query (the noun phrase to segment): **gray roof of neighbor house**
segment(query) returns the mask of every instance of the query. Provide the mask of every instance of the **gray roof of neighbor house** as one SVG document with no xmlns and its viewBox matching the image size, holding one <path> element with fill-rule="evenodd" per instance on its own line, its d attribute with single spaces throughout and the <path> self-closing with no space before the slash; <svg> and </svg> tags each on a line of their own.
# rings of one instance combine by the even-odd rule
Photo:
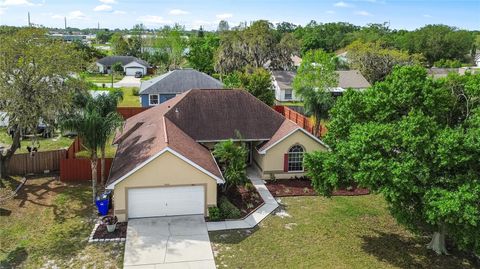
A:
<svg viewBox="0 0 480 269">
<path fill-rule="evenodd" d="M 114 141 L 118 147 L 107 184 L 111 184 L 163 150 L 167 148 L 173 149 L 207 171 L 219 178 L 223 177 L 210 151 L 198 142 L 217 141 L 237 138 L 237 130 L 244 140 L 270 140 L 262 149 L 273 144 L 300 127 L 277 112 L 244 90 L 194 89 L 177 96 L 159 105 L 149 109 L 126 120 L 122 130 L 116 134 Z"/>
<path fill-rule="evenodd" d="M 140 94 L 152 94 L 165 93 L 176 94 L 185 92 L 191 89 L 222 89 L 223 85 L 220 81 L 202 72 L 192 69 L 181 69 L 168 72 L 160 76 L 147 81 L 142 82 L 141 87 Z"/>
<path fill-rule="evenodd" d="M 363 76 L 359 71 L 355 70 L 350 70 L 346 71 L 336 71 L 339 76 L 339 82 L 337 86 L 345 89 L 349 88 L 360 89 L 367 88 L 371 86 L 370 84 Z M 292 89 L 292 84 L 295 77 L 296 73 L 295 71 L 273 71 L 272 74 L 277 82 L 278 86 L 282 89 Z"/>
<path fill-rule="evenodd" d="M 132 62 L 136 62 L 147 67 L 151 66 L 145 61 L 141 59 L 137 58 L 133 56 L 108 56 L 98 60 L 97 63 L 107 66 L 110 66 L 118 62 L 120 62 L 123 66 L 128 64 Z"/>
</svg>

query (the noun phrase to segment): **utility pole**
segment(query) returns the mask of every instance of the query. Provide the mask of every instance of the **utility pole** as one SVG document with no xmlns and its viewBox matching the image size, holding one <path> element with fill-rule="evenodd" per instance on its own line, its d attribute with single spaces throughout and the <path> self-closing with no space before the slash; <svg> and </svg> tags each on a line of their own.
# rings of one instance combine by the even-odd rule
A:
<svg viewBox="0 0 480 269">
<path fill-rule="evenodd" d="M 31 27 L 30 12 L 29 11 L 28 14 L 28 27 Z"/>
<path fill-rule="evenodd" d="M 66 31 L 67 28 L 67 20 L 65 15 L 64 20 L 64 27 Z"/>
</svg>

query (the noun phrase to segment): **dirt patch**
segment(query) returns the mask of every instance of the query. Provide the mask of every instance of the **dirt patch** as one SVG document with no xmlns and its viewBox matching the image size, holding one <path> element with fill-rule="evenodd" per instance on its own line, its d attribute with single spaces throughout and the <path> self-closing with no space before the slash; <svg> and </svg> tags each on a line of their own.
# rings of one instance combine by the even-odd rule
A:
<svg viewBox="0 0 480 269">
<path fill-rule="evenodd" d="M 266 186 L 273 196 L 277 197 L 300 196 L 313 196 L 317 195 L 317 194 L 311 185 L 311 181 L 307 179 L 280 179 L 273 181 L 267 181 Z M 333 192 L 333 196 L 352 196 L 365 195 L 370 193 L 368 189 L 358 188 L 354 188 L 350 189 L 345 189 L 337 190 Z"/>
<path fill-rule="evenodd" d="M 93 236 L 93 239 L 111 239 L 122 238 L 126 238 L 127 230 L 127 222 L 118 222 L 116 226 L 116 230 L 115 231 L 111 233 L 107 231 L 107 229 L 106 225 L 100 224 L 97 228 Z"/>
</svg>

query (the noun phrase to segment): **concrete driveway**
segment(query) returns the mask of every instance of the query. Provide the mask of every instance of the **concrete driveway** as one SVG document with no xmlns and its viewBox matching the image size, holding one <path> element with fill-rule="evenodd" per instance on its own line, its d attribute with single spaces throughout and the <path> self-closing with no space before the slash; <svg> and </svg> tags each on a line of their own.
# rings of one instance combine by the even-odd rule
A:
<svg viewBox="0 0 480 269">
<path fill-rule="evenodd" d="M 114 87 L 140 87 L 141 83 L 141 78 L 136 78 L 133 76 L 123 76 L 125 77 L 121 80 L 115 83 L 114 82 Z"/>
<path fill-rule="evenodd" d="M 205 221 L 203 215 L 150 218 L 137 219 L 129 220 L 125 247 L 124 262 L 124 268 L 129 269 L 150 268 L 148 269 L 179 268 L 196 268 L 215 269 L 215 264 Z"/>
</svg>

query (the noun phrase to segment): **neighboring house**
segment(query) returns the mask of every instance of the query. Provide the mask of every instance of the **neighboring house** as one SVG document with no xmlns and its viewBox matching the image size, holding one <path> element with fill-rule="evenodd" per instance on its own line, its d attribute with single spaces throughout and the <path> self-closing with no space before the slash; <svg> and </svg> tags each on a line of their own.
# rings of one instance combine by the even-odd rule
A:
<svg viewBox="0 0 480 269">
<path fill-rule="evenodd" d="M 477 53 L 475 54 L 474 61 L 477 67 L 480 67 L 480 51 L 479 53 L 477 49 Z"/>
<path fill-rule="evenodd" d="M 296 73 L 295 71 L 272 71 L 272 78 L 274 86 L 275 92 L 275 97 L 277 101 L 301 101 L 301 97 L 295 96 L 292 86 L 293 81 L 295 77 Z M 338 96 L 342 95 L 345 90 L 349 89 L 362 90 L 367 88 L 371 86 L 370 84 L 363 76 L 359 71 L 355 70 L 349 70 L 347 71 L 336 71 L 339 76 L 339 82 L 337 87 L 330 89 L 330 91 L 334 96 Z"/>
<path fill-rule="evenodd" d="M 222 89 L 223 85 L 220 81 L 202 72 L 192 69 L 178 69 L 166 73 L 160 76 L 147 81 L 143 81 L 140 88 L 140 95 L 142 107 L 154 106 L 162 103 L 174 97 L 191 89 Z"/>
<path fill-rule="evenodd" d="M 113 141 L 119 146 L 112 165 L 106 188 L 114 191 L 114 214 L 122 221 L 132 218 L 177 215 L 201 214 L 207 215 L 208 207 L 217 206 L 217 188 L 224 183 L 224 179 L 215 159 L 212 154 L 212 149 L 216 143 L 230 139 L 238 140 L 237 131 L 248 148 L 247 165 L 257 168 L 263 179 L 300 177 L 304 175 L 303 153 L 328 150 L 323 142 L 281 115 L 246 91 L 240 90 L 212 90 L 194 89 L 175 97 L 162 104 L 129 118 Z"/>
<path fill-rule="evenodd" d="M 0 127 L 8 127 L 9 121 L 9 119 L 6 112 L 4 112 L 0 111 Z"/>
<path fill-rule="evenodd" d="M 137 72 L 142 72 L 142 75 L 146 75 L 151 67 L 147 62 L 138 58 L 131 56 L 107 56 L 97 61 L 96 64 L 100 73 L 108 74 L 111 73 L 112 65 L 118 62 L 121 63 L 124 70 L 125 75 L 129 76 L 133 76 Z"/>
</svg>

